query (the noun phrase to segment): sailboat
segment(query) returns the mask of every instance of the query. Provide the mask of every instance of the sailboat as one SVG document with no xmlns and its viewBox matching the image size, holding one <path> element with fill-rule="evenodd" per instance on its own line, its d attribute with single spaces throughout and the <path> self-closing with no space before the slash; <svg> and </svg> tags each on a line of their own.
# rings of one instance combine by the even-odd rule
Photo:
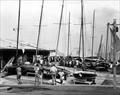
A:
<svg viewBox="0 0 120 95">
<path fill-rule="evenodd" d="M 93 72 L 83 71 L 78 71 L 73 73 L 72 73 L 74 77 L 78 80 L 81 80 L 92 81 L 93 84 L 95 81 L 96 74 L 92 73 Z M 43 0 L 42 4 L 41 13 L 39 25 L 38 37 L 37 41 L 36 54 L 36 58 L 38 54 L 38 47 L 40 35 L 41 25 L 42 20 L 42 16 L 43 8 L 44 0 Z M 84 37 L 83 32 L 83 0 L 81 0 L 82 11 L 82 15 L 81 13 L 82 17 L 81 22 L 82 20 L 81 24 L 82 22 L 81 26 L 82 30 L 81 28 L 82 40 L 82 45 L 83 43 L 82 47 L 83 46 L 82 50 L 83 48 L 83 64 L 84 62 L 84 39 L 83 35 Z M 28 72 L 34 73 L 34 69 L 33 64 L 31 67 L 30 65 L 28 66 L 21 67 L 25 69 L 23 70 L 22 70 L 24 74 L 27 73 L 28 75 Z M 63 0 L 63 4 L 62 7 L 60 20 L 59 29 L 58 38 L 57 43 L 56 50 L 58 50 L 59 40 L 61 25 L 62 17 L 64 4 L 64 0 Z M 45 68 L 44 69 L 46 73 L 46 75 L 50 75 L 49 72 L 50 74 L 49 69 L 50 71 L 49 67 Z M 14 70 L 12 71 L 16 72 L 16 67 L 13 67 Z M 17 42 L 19 42 L 19 38 L 16 38 L 18 39 Z M 19 14 L 20 12 L 20 7 L 19 9 Z M 17 45 L 17 50 L 18 48 L 18 43 Z M 65 70 L 63 70 L 67 72 L 69 71 Z M 15 54 L 18 55 L 18 54 L 19 53 Z M 19 20 L 20 22 L 20 17 Z M 19 23 L 18 26 L 20 25 Z M 60 69 L 62 68 L 57 68 Z M 17 36 L 19 37 L 19 35 Z"/>
<path fill-rule="evenodd" d="M 83 17 L 83 0 L 81 0 L 81 29 L 82 43 L 82 66 L 83 64 L 82 69 L 83 67 L 82 71 L 76 71 L 73 73 L 73 77 L 74 76 L 77 83 L 81 83 L 82 81 L 82 83 L 90 81 L 92 83 L 90 84 L 95 84 L 95 80 L 96 76 L 97 76 L 95 72 L 86 71 L 85 68 L 87 68 L 83 66 L 85 66 L 84 59 L 84 37 L 83 28 L 84 30 L 83 25 L 84 24 Z M 79 46 L 80 46 L 80 45 L 79 44 Z M 80 50 L 79 49 L 79 51 L 80 51 Z"/>
<path fill-rule="evenodd" d="M 10 71 L 12 71 L 13 74 L 16 73 L 17 63 L 16 66 L 12 66 L 9 64 L 12 63 L 14 60 L 17 61 L 16 59 L 17 59 L 18 56 L 18 48 L 19 48 L 20 13 L 21 13 L 21 0 L 19 0 L 19 9 L 18 10 L 17 44 L 16 44 L 16 55 L 15 58 L 13 56 L 4 67 L 3 69 L 2 72 L 7 71 L 7 74 L 8 74 L 8 69 L 10 69 Z M 11 73 L 11 72 L 10 73 Z"/>
<path fill-rule="evenodd" d="M 16 74 L 16 70 L 18 63 L 17 61 L 20 60 L 22 63 L 23 58 L 22 60 L 22 56 L 18 57 L 19 56 L 18 52 L 19 46 L 19 36 L 20 24 L 20 20 L 21 6 L 21 0 L 19 0 L 19 4 L 18 17 L 18 21 L 17 36 L 17 44 L 16 48 L 17 46 L 16 51 L 16 55 L 14 59 L 14 57 L 10 59 L 6 65 L 3 69 L 5 69 L 2 71 L 6 70 L 8 75 L 11 74 Z M 37 41 L 36 52 L 36 56 L 37 58 L 38 51 L 38 47 L 40 35 L 41 28 L 42 16 L 43 8 L 44 4 L 44 0 L 42 0 L 41 14 L 40 17 L 39 25 L 38 36 Z M 22 68 L 22 72 L 23 74 L 27 74 L 27 72 L 34 72 L 34 68 L 33 64 L 25 65 L 21 64 L 19 65 L 23 65 L 20 67 Z M 15 64 L 11 66 L 7 66 L 11 63 L 15 63 Z M 31 51 L 34 52 L 36 51 Z"/>
</svg>

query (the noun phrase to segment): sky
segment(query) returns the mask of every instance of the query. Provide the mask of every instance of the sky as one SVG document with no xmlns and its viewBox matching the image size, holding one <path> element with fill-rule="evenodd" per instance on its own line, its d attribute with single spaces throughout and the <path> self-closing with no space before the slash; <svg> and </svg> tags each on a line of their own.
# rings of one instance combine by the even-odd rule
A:
<svg viewBox="0 0 120 95">
<path fill-rule="evenodd" d="M 93 10 L 95 10 L 95 26 L 94 55 L 97 53 L 100 41 L 100 38 L 103 33 L 103 42 L 104 46 L 105 44 L 107 25 L 108 22 L 112 23 L 113 19 L 117 19 L 117 23 L 120 23 L 120 1 L 118 0 L 83 0 L 84 2 L 84 26 L 85 46 L 85 56 L 90 56 L 91 54 L 91 44 L 93 16 Z M 63 12 L 63 16 L 62 23 L 61 30 L 59 46 L 59 51 L 65 54 L 67 53 L 67 41 L 68 27 L 69 11 L 71 16 L 70 23 L 71 21 L 70 28 L 70 51 L 72 55 L 77 55 L 79 45 L 80 25 L 79 26 L 81 19 L 81 4 L 80 0 L 65 0 L 65 2 Z M 39 48 L 50 49 L 56 49 L 58 30 L 59 26 L 59 22 L 61 11 L 62 0 L 45 0 L 44 3 L 43 13 L 42 26 L 40 35 Z M 39 22 L 41 9 L 41 4 L 42 0 L 21 0 L 21 7 L 20 28 L 20 41 L 23 41 L 33 45 L 36 46 L 37 41 L 38 29 Z M 17 31 L 18 11 L 18 1 L 20 0 L 0 0 L 0 39 L 8 40 L 12 40 L 16 41 L 17 37 Z"/>
</svg>

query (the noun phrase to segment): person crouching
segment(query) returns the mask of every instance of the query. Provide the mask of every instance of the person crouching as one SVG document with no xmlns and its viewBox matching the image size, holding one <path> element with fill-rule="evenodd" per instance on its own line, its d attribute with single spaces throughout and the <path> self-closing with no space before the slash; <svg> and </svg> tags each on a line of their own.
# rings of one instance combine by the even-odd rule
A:
<svg viewBox="0 0 120 95">
<path fill-rule="evenodd" d="M 58 74 L 59 74 L 60 78 L 60 83 L 63 84 L 64 77 L 64 73 L 63 70 L 64 69 L 60 70 Z"/>
</svg>

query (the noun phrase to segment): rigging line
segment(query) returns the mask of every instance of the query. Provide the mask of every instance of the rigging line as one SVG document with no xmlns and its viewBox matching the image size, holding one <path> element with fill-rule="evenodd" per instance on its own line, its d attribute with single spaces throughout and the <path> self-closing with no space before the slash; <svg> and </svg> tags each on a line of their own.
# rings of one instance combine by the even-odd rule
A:
<svg viewBox="0 0 120 95">
<path fill-rule="evenodd" d="M 102 45 L 103 35 L 101 35 L 100 42 L 98 49 L 98 51 L 97 56 L 100 57 L 100 53 L 102 50 Z"/>
</svg>

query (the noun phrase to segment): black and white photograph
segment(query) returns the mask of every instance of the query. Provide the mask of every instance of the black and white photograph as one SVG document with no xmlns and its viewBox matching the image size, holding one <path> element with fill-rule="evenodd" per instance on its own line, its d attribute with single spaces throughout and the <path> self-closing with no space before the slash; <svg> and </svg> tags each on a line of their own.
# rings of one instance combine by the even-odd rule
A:
<svg viewBox="0 0 120 95">
<path fill-rule="evenodd" d="M 0 0 L 0 95 L 120 95 L 120 0 Z"/>
</svg>

